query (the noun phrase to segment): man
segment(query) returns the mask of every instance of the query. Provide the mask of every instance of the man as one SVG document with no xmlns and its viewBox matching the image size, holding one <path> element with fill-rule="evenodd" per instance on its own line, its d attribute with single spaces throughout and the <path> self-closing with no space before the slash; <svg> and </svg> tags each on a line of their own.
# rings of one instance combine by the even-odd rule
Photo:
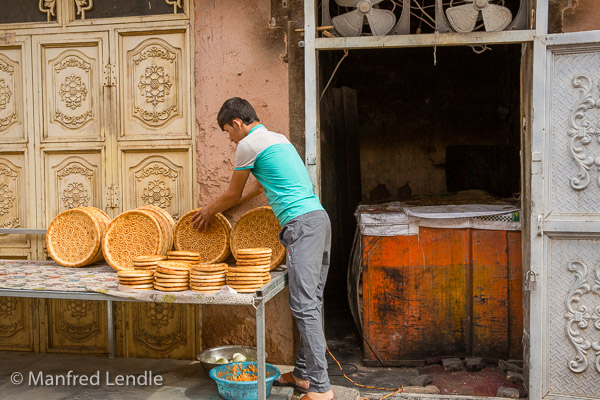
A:
<svg viewBox="0 0 600 400">
<path fill-rule="evenodd" d="M 281 376 L 278 383 L 293 387 L 305 393 L 303 400 L 331 400 L 333 396 L 327 371 L 326 347 L 322 324 L 322 298 L 328 270 L 331 235 L 329 218 L 312 189 L 312 185 L 304 165 L 295 149 L 284 135 L 268 131 L 261 123 L 249 101 L 236 97 L 225 101 L 218 114 L 219 127 L 228 133 L 231 141 L 237 143 L 235 166 L 229 187 L 218 199 L 204 207 L 192 217 L 192 225 L 199 230 L 204 230 L 216 213 L 226 210 L 259 194 L 262 186 L 272 208 L 282 227 L 279 238 L 287 250 L 287 263 L 289 278 L 289 303 L 301 335 L 301 344 L 294 371 Z M 256 179 L 247 194 L 241 195 L 251 172 Z"/>
</svg>

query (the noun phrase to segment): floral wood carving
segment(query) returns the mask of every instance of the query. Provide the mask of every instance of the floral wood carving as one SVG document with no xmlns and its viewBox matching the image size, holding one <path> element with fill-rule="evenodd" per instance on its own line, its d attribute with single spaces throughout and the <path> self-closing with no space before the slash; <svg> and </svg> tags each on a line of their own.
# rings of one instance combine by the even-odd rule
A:
<svg viewBox="0 0 600 400">
<path fill-rule="evenodd" d="M 140 76 L 140 81 L 138 85 L 142 95 L 146 98 L 146 102 L 154 105 L 155 106 L 159 103 L 164 101 L 165 95 L 169 95 L 172 83 L 168 74 L 165 74 L 163 67 L 159 67 L 153 63 L 151 66 L 145 69 L 145 74 Z"/>
<path fill-rule="evenodd" d="M 5 297 L 0 297 L 0 321 L 6 321 L 12 317 L 17 308 L 17 304 L 15 298 Z M 0 324 L 0 337 L 7 338 L 11 337 L 18 331 L 23 328 L 23 324 L 21 320 L 18 316 L 14 316 L 18 318 L 17 320 L 6 324 Z"/>
<path fill-rule="evenodd" d="M 58 330 L 67 335 L 71 340 L 78 341 L 82 341 L 86 340 L 92 336 L 99 334 L 100 330 L 96 314 L 94 311 L 95 304 L 90 300 L 66 300 L 66 304 L 65 311 L 70 312 L 70 317 L 76 319 L 77 323 L 72 323 L 65 319 L 63 313 L 60 313 L 58 328 Z M 82 323 L 82 319 L 88 317 L 88 312 L 93 320 L 88 323 Z"/>
<path fill-rule="evenodd" d="M 13 313 L 16 308 L 16 303 L 14 298 L 8 297 L 0 297 L 0 317 L 4 319 L 12 317 Z"/>
<path fill-rule="evenodd" d="M 585 119 L 585 113 L 594 108 L 600 108 L 600 100 L 595 100 L 591 93 L 593 84 L 590 78 L 584 75 L 581 75 L 574 78 L 572 82 L 573 87 L 579 89 L 580 97 L 571 114 L 569 121 L 570 128 L 568 134 L 571 138 L 569 146 L 570 153 L 578 167 L 578 171 L 576 175 L 571 178 L 571 187 L 576 190 L 582 190 L 588 187 L 591 180 L 589 172 L 592 166 L 600 167 L 600 157 L 595 157 L 586 153 L 587 146 L 592 142 L 592 137 L 595 136 L 596 140 L 600 142 L 600 124 L 594 127 L 591 121 Z"/>
<path fill-rule="evenodd" d="M 17 204 L 15 195 L 7 183 L 0 183 L 0 216 L 3 216 L 9 213 L 12 208 Z M 18 173 L 6 164 L 0 162 L 0 176 L 5 176 L 16 183 L 17 183 Z M 0 224 L 0 228 L 15 228 L 20 226 L 19 217 L 17 216 L 6 222 Z"/>
<path fill-rule="evenodd" d="M 77 174 L 81 175 L 85 177 L 89 180 L 93 177 L 94 173 L 92 169 L 88 168 L 81 164 L 77 162 L 69 162 L 66 166 L 62 168 L 57 171 L 57 176 L 60 180 L 69 175 Z"/>
<path fill-rule="evenodd" d="M 59 96 L 63 103 L 68 109 L 61 109 L 58 103 L 54 105 L 54 118 L 66 127 L 74 129 L 82 126 L 89 120 L 93 118 L 93 113 L 91 103 L 92 99 L 86 102 L 88 94 L 88 88 L 85 82 L 86 77 L 90 81 L 92 72 L 92 64 L 84 60 L 77 55 L 70 54 L 61 61 L 53 66 L 55 79 L 59 79 L 63 82 L 57 88 Z M 85 101 L 88 105 L 87 110 L 77 114 L 70 114 L 69 110 L 75 110 L 83 105 Z M 72 72 L 68 75 L 61 74 L 66 68 L 81 70 L 78 71 L 81 75 Z"/>
<path fill-rule="evenodd" d="M 68 184 L 67 188 L 63 191 L 62 198 L 63 204 L 66 209 L 70 209 L 78 207 L 86 207 L 89 205 L 90 197 L 87 191 L 82 183 L 77 182 L 73 182 Z"/>
<path fill-rule="evenodd" d="M 159 333 L 168 329 L 169 325 L 174 319 L 176 310 L 174 304 L 162 303 L 151 303 L 144 306 L 150 319 L 151 329 L 146 331 L 144 321 L 138 319 L 137 323 L 140 329 L 134 339 L 141 342 L 146 346 L 155 351 L 166 352 L 178 345 L 186 343 L 186 335 L 180 332 L 173 332 L 161 334 Z M 170 329 L 181 329 L 180 324 Z"/>
<path fill-rule="evenodd" d="M 179 175 L 178 172 L 158 162 L 155 162 L 150 164 L 141 170 L 135 173 L 135 176 L 139 182 L 144 178 L 154 175 L 160 176 L 161 175 L 171 179 L 173 181 L 175 181 Z"/>
<path fill-rule="evenodd" d="M 72 75 L 66 77 L 64 82 L 61 84 L 59 93 L 62 99 L 66 104 L 66 106 L 74 110 L 82 105 L 82 101 L 84 100 L 87 95 L 87 89 L 85 83 L 83 83 L 81 77 L 74 74 L 70 74 Z"/>
<path fill-rule="evenodd" d="M 12 192 L 7 184 L 0 183 L 0 217 L 8 213 L 12 207 L 15 200 L 15 198 Z"/>
<path fill-rule="evenodd" d="M 11 90 L 10 82 L 8 82 L 4 79 L 0 79 L 0 111 L 5 110 L 11 102 L 11 96 L 14 100 L 14 95 L 13 90 Z M 16 121 L 17 117 L 16 112 L 10 112 L 9 110 L 9 114 L 4 116 L 5 117 L 0 116 L 0 131 L 5 129 L 14 122 Z M 14 67 L 10 65 L 6 62 L 0 59 L 0 71 L 1 71 L 9 75 L 12 80 L 14 85 Z"/>
<path fill-rule="evenodd" d="M 21 226 L 20 224 L 19 217 L 14 217 L 14 218 L 4 223 L 0 223 L 0 228 L 9 228 L 7 229 L 17 228 Z"/>
<path fill-rule="evenodd" d="M 46 13 L 47 15 L 47 21 L 49 22 L 53 19 L 51 18 L 56 16 L 55 12 L 56 6 L 56 0 L 39 0 L 39 9 L 42 13 Z"/>
<path fill-rule="evenodd" d="M 176 60 L 176 54 L 164 48 L 156 46 L 153 46 L 143 51 L 136 55 L 132 57 L 133 62 L 137 65 L 142 61 L 151 58 L 158 58 L 163 59 L 172 63 Z"/>
<path fill-rule="evenodd" d="M 12 92 L 10 88 L 6 83 L 4 79 L 0 79 L 0 110 L 6 109 L 7 105 L 10 101 L 10 98 L 12 94 Z"/>
<path fill-rule="evenodd" d="M 173 195 L 170 189 L 167 187 L 165 181 L 160 180 L 149 181 L 147 187 L 143 191 L 142 199 L 146 205 L 151 204 L 165 209 L 170 206 L 173 198 Z"/>
</svg>

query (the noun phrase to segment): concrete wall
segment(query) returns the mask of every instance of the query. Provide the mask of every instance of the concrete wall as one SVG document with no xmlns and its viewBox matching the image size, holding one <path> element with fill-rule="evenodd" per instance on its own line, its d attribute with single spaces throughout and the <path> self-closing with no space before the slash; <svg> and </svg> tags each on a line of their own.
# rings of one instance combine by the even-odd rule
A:
<svg viewBox="0 0 600 400">
<path fill-rule="evenodd" d="M 254 105 L 261 120 L 269 129 L 289 135 L 288 82 L 288 67 L 285 61 L 287 49 L 286 37 L 282 29 L 269 29 L 270 2 L 263 0 L 195 0 L 195 99 L 198 136 L 196 147 L 198 154 L 198 184 L 201 188 L 197 205 L 204 205 L 216 199 L 228 186 L 233 169 L 235 146 L 219 128 L 216 119 L 219 108 L 226 99 L 236 96 L 246 98 Z M 254 309 L 233 307 L 203 307 L 203 338 L 204 348 L 224 344 L 242 344 L 255 345 L 253 333 Z M 281 363 L 293 361 L 293 324 L 287 301 L 287 291 L 278 296 L 267 308 L 267 337 L 269 361 Z M 245 212 L 255 207 L 268 204 L 264 195 L 225 213 L 232 224 Z"/>
</svg>

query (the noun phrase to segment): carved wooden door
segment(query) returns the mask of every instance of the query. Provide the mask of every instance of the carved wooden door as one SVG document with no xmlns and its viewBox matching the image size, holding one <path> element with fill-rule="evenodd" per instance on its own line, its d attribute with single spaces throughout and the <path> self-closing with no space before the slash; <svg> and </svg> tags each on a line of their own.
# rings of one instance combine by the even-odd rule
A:
<svg viewBox="0 0 600 400">
<path fill-rule="evenodd" d="M 600 107 L 600 43 L 597 32 L 585 32 L 537 37 L 534 43 L 533 96 L 533 123 L 531 147 L 531 245 L 529 282 L 536 280 L 535 290 L 530 291 L 529 323 L 530 327 L 530 382 L 529 399 L 558 399 L 573 398 L 600 399 L 600 200 Z"/>
<path fill-rule="evenodd" d="M 117 153 L 119 177 L 118 182 L 122 188 L 123 206 L 125 210 L 151 204 L 166 209 L 176 220 L 192 208 L 193 201 L 192 194 L 193 149 L 192 138 L 193 122 L 191 118 L 189 80 L 191 75 L 188 32 L 164 32 L 158 33 L 142 32 L 117 32 L 118 85 L 119 111 Z"/>
<path fill-rule="evenodd" d="M 19 2 L 9 14 L 0 12 L 0 228 L 45 228 L 58 213 L 79 206 L 93 206 L 104 209 L 112 217 L 135 207 L 151 204 L 164 208 L 177 219 L 193 207 L 195 165 L 194 134 L 191 29 L 192 3 L 188 0 L 108 0 L 104 1 L 55 0 L 40 2 Z M 2 298 L 0 302 L 0 349 L 59 352 L 107 353 L 106 303 L 92 301 L 38 300 Z M 193 358 L 199 345 L 196 326 L 198 315 L 196 306 L 157 307 L 145 304 L 119 304 L 115 309 L 115 323 L 118 333 L 127 328 L 116 352 L 121 355 L 180 358 Z M 44 236 L 0 235 L 0 258 L 45 259 Z"/>
<path fill-rule="evenodd" d="M 111 106 L 108 88 L 104 82 L 104 68 L 109 62 L 109 32 L 83 32 L 76 35 L 66 34 L 39 35 L 33 37 L 34 70 L 40 73 L 33 76 L 34 84 L 38 89 L 36 121 L 39 128 L 36 145 L 41 195 L 42 224 L 47 227 L 55 216 L 61 212 L 75 207 L 90 206 L 105 209 L 104 190 L 111 183 L 113 172 L 110 161 L 114 141 L 113 124 L 110 115 Z M 106 353 L 107 349 L 106 305 L 102 302 L 74 300 L 48 300 L 42 320 L 47 321 L 46 330 L 42 336 L 41 350 L 51 352 L 67 352 Z"/>
<path fill-rule="evenodd" d="M 32 87 L 29 74 L 31 61 L 30 56 L 31 42 L 29 36 L 14 37 L 4 45 L 0 41 L 0 228 L 36 228 L 35 201 L 35 181 L 32 174 L 35 157 L 33 150 L 32 95 Z M 0 258 L 27 259 L 37 257 L 36 242 L 37 238 L 25 235 L 0 235 Z"/>
<path fill-rule="evenodd" d="M 107 88 L 103 83 L 104 66 L 109 63 L 108 32 L 93 32 L 74 35 L 51 35 L 34 37 L 35 67 L 40 73 L 34 75 L 34 85 L 39 88 L 38 93 L 40 135 L 38 137 L 40 176 L 43 183 L 42 190 L 44 223 L 46 227 L 58 213 L 78 206 L 91 206 L 104 209 L 104 189 L 112 179 L 110 160 L 112 143 L 110 111 L 111 107 Z"/>
</svg>

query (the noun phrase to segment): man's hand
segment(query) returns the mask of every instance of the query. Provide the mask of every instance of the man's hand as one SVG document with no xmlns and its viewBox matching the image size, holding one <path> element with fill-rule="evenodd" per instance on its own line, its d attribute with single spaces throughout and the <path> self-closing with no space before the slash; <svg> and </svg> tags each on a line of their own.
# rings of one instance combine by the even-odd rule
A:
<svg viewBox="0 0 600 400">
<path fill-rule="evenodd" d="M 211 212 L 209 206 L 202 208 L 192 216 L 191 220 L 193 228 L 199 231 L 204 232 L 207 230 L 209 225 L 213 218 L 215 213 Z"/>
<path fill-rule="evenodd" d="M 230 184 L 227 190 L 213 202 L 199 210 L 192 218 L 191 220 L 193 228 L 199 231 L 205 231 L 216 213 L 229 209 L 240 202 L 244 188 L 250 173 L 249 169 L 243 170 L 234 170 Z"/>
</svg>

